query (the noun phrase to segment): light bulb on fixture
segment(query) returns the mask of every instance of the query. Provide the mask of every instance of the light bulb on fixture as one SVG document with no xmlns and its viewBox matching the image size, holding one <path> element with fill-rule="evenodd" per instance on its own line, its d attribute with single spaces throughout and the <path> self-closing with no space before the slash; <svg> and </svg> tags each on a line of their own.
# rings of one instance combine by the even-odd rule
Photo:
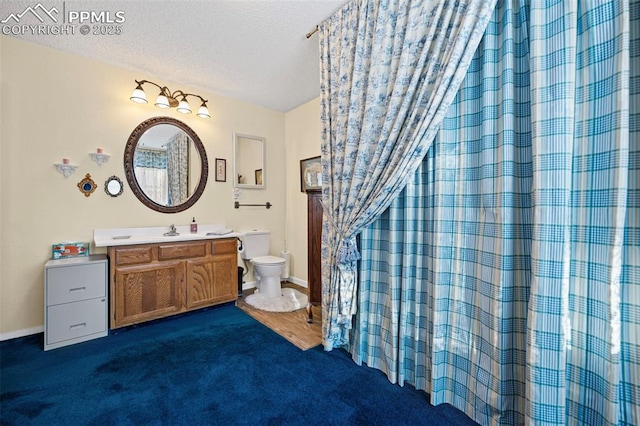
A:
<svg viewBox="0 0 640 426">
<path fill-rule="evenodd" d="M 200 106 L 196 115 L 202 118 L 211 118 L 211 117 L 205 102 L 203 102 L 201 106 Z"/>
<path fill-rule="evenodd" d="M 141 84 L 138 84 L 136 88 L 133 92 L 130 98 L 133 102 L 140 103 L 146 103 L 148 102 L 146 96 L 146 95 L 141 86 Z"/>
<path fill-rule="evenodd" d="M 193 112 L 187 99 L 188 96 L 197 97 L 202 103 L 196 115 L 202 118 L 212 118 L 206 105 L 207 100 L 198 95 L 190 93 L 186 93 L 181 90 L 177 90 L 173 92 L 166 86 L 161 86 L 153 82 L 146 80 L 135 80 L 137 85 L 129 99 L 137 103 L 147 103 L 147 97 L 141 85 L 148 83 L 157 87 L 160 91 L 155 102 L 155 106 L 164 109 L 173 108 L 177 107 L 177 111 L 184 114 L 188 114 Z M 181 98 L 180 102 L 177 98 Z"/>
<path fill-rule="evenodd" d="M 192 112 L 189 104 L 186 99 L 186 97 L 183 97 L 183 98 L 179 103 L 177 107 L 177 111 L 181 113 L 187 114 Z"/>
<path fill-rule="evenodd" d="M 167 97 L 162 93 L 160 93 L 157 98 L 154 106 L 165 109 L 170 107 L 169 101 Z"/>
</svg>

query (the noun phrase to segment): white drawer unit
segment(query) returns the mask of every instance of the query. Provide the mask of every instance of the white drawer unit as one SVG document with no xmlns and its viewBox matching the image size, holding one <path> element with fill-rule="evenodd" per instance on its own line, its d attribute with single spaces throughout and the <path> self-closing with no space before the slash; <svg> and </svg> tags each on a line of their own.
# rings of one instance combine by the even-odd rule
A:
<svg viewBox="0 0 640 426">
<path fill-rule="evenodd" d="M 50 260 L 45 265 L 44 300 L 45 300 L 44 351 L 105 336 L 108 334 L 108 301 L 107 297 L 108 267 L 106 255 L 92 255 L 87 257 Z"/>
</svg>

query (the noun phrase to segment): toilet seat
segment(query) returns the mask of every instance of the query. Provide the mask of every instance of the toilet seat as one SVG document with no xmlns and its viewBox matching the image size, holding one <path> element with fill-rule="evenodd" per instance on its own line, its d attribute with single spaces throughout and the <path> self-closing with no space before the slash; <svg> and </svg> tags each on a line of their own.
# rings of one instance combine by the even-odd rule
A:
<svg viewBox="0 0 640 426">
<path fill-rule="evenodd" d="M 286 261 L 284 258 L 273 256 L 267 255 L 269 256 L 265 256 L 257 257 L 250 260 L 256 265 L 271 265 L 275 266 L 279 265 L 283 265 Z"/>
</svg>

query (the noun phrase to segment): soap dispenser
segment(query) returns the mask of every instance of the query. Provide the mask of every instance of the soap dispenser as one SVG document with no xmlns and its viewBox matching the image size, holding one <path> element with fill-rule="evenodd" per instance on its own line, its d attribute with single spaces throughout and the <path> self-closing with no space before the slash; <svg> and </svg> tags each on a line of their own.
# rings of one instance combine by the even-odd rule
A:
<svg viewBox="0 0 640 426">
<path fill-rule="evenodd" d="M 193 217 L 192 222 L 190 226 L 190 232 L 193 233 L 197 233 L 197 228 L 198 228 L 197 224 L 195 220 L 195 217 Z"/>
</svg>

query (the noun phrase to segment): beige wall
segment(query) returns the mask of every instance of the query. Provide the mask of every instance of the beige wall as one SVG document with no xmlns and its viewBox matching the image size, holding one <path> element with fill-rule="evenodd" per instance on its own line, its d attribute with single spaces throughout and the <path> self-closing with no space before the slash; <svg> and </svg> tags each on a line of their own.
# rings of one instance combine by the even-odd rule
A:
<svg viewBox="0 0 640 426">
<path fill-rule="evenodd" d="M 285 231 L 292 234 L 289 249 L 302 247 L 306 228 L 305 200 L 299 189 L 296 161 L 319 152 L 318 132 L 302 122 L 312 116 L 317 105 L 311 103 L 286 114 L 209 93 L 139 72 L 134 72 L 9 37 L 0 36 L 0 76 L 1 80 L 0 131 L 0 340 L 41 331 L 43 323 L 43 265 L 51 257 L 51 245 L 63 241 L 92 241 L 94 228 L 187 225 L 194 216 L 199 224 L 224 222 L 230 228 L 241 230 L 259 228 L 272 230 L 271 253 L 279 253 L 284 247 Z M 182 120 L 197 132 L 205 146 L 209 163 L 209 179 L 203 196 L 192 208 L 178 214 L 165 214 L 152 211 L 139 202 L 131 192 L 125 178 L 122 157 L 127 138 L 136 125 L 150 117 L 165 115 Z M 232 132 L 266 137 L 268 185 L 266 190 L 242 190 L 242 203 L 273 203 L 272 209 L 246 207 L 237 210 L 233 208 L 232 167 Z M 149 79 L 167 85 L 173 90 L 180 89 L 200 94 L 209 100 L 210 120 L 155 108 L 152 104 L 140 105 L 128 100 L 134 85 L 134 79 Z M 114 174 L 126 182 L 124 194 L 112 199 L 102 190 L 105 179 Z M 83 196 L 75 185 L 89 172 L 99 187 L 89 198 Z M 53 165 L 65 157 L 79 168 L 67 179 L 57 173 Z M 227 158 L 227 183 L 215 182 L 214 158 Z M 100 146 L 112 159 L 100 168 L 88 156 Z M 295 219 L 285 227 L 285 192 L 294 203 L 291 209 Z M 299 263 L 295 276 L 307 276 L 303 264 L 305 255 L 292 254 Z M 285 149 L 285 140 L 289 136 L 294 150 L 289 154 Z M 286 156 L 291 167 L 282 168 L 282 160 Z M 290 191 L 285 191 L 288 178 L 293 179 Z M 149 89 L 146 93 L 151 101 L 156 95 Z M 105 253 L 91 245 L 92 253 Z"/>
<path fill-rule="evenodd" d="M 287 113 L 285 120 L 285 130 L 287 145 L 286 155 L 287 197 L 287 212 L 286 233 L 287 247 L 291 255 L 291 274 L 293 281 L 299 283 L 307 281 L 307 197 L 300 189 L 300 160 L 320 155 L 321 148 L 320 100 L 317 98 Z"/>
</svg>

